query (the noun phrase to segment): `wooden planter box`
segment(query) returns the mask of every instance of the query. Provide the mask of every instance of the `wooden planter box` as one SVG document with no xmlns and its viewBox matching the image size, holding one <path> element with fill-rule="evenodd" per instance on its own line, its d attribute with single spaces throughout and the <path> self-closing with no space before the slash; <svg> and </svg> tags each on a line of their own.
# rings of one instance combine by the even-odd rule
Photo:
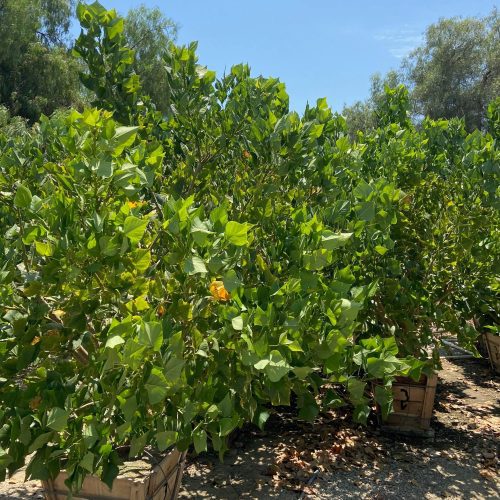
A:
<svg viewBox="0 0 500 500">
<path fill-rule="evenodd" d="M 500 336 L 494 335 L 490 333 L 483 333 L 483 339 L 487 349 L 490 362 L 493 369 L 496 373 L 500 373 Z"/>
<path fill-rule="evenodd" d="M 72 500 L 176 500 L 181 483 L 186 453 L 173 450 L 155 466 L 149 468 L 141 461 L 140 473 L 132 473 L 136 469 L 132 468 L 130 473 L 120 471 L 120 475 L 115 480 L 111 490 L 97 476 L 87 476 L 84 480 L 81 491 L 77 494 L 72 496 Z M 67 500 L 69 491 L 64 482 L 68 476 L 63 470 L 54 480 L 42 481 L 46 500 Z"/>
<path fill-rule="evenodd" d="M 393 412 L 383 421 L 381 411 L 377 406 L 378 416 L 382 431 L 407 435 L 415 435 L 421 437 L 434 437 L 434 432 L 430 427 L 437 382 L 437 374 L 429 377 L 424 376 L 417 382 L 410 378 L 402 377 L 398 377 L 393 384 L 392 388 L 393 394 Z"/>
</svg>

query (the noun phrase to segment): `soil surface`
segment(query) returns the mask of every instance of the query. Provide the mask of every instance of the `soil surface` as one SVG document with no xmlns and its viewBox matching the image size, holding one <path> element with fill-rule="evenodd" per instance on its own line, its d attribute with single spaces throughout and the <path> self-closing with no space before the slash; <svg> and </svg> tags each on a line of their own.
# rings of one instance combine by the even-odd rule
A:
<svg viewBox="0 0 500 500">
<path fill-rule="evenodd" d="M 344 410 L 318 418 L 314 424 L 302 422 L 285 412 L 271 416 L 264 433 L 250 429 L 236 435 L 232 449 L 221 464 L 216 454 L 206 453 L 196 457 L 188 457 L 179 498 L 236 499 L 242 498 L 313 499 L 347 499 L 356 498 L 377 500 L 402 499 L 500 499 L 499 453 L 500 435 L 500 378 L 494 375 L 484 361 L 473 359 L 444 360 L 437 391 L 433 425 L 435 435 L 434 439 L 405 438 L 381 434 L 375 426 L 361 427 L 351 423 L 349 414 Z M 24 482 L 24 472 L 20 471 L 0 485 L 0 499 L 44 498 L 38 482 Z"/>
</svg>

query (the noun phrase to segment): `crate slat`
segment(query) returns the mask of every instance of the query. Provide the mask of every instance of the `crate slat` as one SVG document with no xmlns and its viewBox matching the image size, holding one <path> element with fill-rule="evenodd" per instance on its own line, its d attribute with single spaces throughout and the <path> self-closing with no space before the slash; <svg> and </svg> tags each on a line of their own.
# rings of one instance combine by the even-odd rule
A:
<svg viewBox="0 0 500 500">
<path fill-rule="evenodd" d="M 85 478 L 81 490 L 77 495 L 73 495 L 73 500 L 173 500 L 177 498 L 180 486 L 185 462 L 186 452 L 180 452 L 174 449 L 158 464 L 152 468 L 150 474 L 141 478 L 133 478 L 119 477 L 114 480 L 112 490 L 97 477 L 90 475 Z M 62 471 L 54 480 L 42 481 L 46 500 L 66 500 L 68 496 L 68 489 L 64 483 L 68 476 L 66 471 Z"/>
<path fill-rule="evenodd" d="M 377 411 L 383 430 L 390 432 L 420 434 L 426 437 L 431 433 L 430 426 L 434 402 L 437 383 L 437 374 L 429 377 L 423 376 L 420 381 L 416 382 L 409 378 L 405 377 L 398 377 L 394 382 L 392 386 L 393 396 L 393 411 L 386 419 L 382 419 L 381 410 L 377 404 Z"/>
<path fill-rule="evenodd" d="M 486 346 L 491 365 L 494 371 L 500 374 L 500 336 L 494 335 L 488 332 L 483 334 L 484 343 Z"/>
</svg>

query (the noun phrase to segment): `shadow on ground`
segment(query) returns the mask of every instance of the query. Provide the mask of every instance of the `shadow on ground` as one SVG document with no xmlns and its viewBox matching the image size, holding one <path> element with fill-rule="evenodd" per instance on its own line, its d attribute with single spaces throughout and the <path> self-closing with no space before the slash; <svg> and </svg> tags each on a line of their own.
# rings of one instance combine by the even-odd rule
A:
<svg viewBox="0 0 500 500">
<path fill-rule="evenodd" d="M 207 454 L 191 459 L 187 466 L 181 498 L 301 498 L 340 499 L 360 498 L 373 499 L 436 499 L 440 498 L 477 499 L 499 498 L 498 455 L 500 427 L 498 398 L 500 394 L 498 381 L 485 364 L 477 360 L 444 360 L 441 374 L 433 425 L 436 431 L 435 441 L 430 441 L 381 435 L 372 428 L 361 428 L 350 423 L 349 415 L 338 413 L 327 418 L 318 419 L 314 424 L 299 422 L 286 412 L 273 416 L 265 436 L 250 430 L 239 436 L 234 447 L 222 465 L 216 455 Z"/>
</svg>

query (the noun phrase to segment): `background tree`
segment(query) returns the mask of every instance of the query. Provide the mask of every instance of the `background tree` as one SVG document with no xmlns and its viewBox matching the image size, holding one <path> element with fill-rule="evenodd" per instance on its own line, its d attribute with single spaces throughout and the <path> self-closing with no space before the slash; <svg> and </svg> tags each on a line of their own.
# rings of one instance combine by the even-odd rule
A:
<svg viewBox="0 0 500 500">
<path fill-rule="evenodd" d="M 68 49 L 68 35 L 73 7 L 73 0 L 0 0 L 0 103 L 6 106 L 12 115 L 19 115 L 33 121 L 37 119 L 41 113 L 49 114 L 59 107 L 75 106 L 81 101 L 80 86 L 78 79 L 79 63 L 70 56 Z"/>
<path fill-rule="evenodd" d="M 434 119 L 455 117 L 464 118 L 468 129 L 480 128 L 484 125 L 488 103 L 500 93 L 500 21 L 498 13 L 495 9 L 487 18 L 462 18 L 443 19 L 427 28 L 424 44 L 413 51 L 404 62 L 402 68 L 412 93 L 414 113 L 430 117 Z"/>
<path fill-rule="evenodd" d="M 376 110 L 380 108 L 384 103 L 386 87 L 393 88 L 397 87 L 401 82 L 401 75 L 397 71 L 391 70 L 384 77 L 379 73 L 375 73 L 371 78 L 370 97 L 363 101 L 358 101 L 350 106 L 345 105 L 342 112 L 346 120 L 349 134 L 351 138 L 355 138 L 358 131 L 366 132 L 374 129 L 379 125 Z"/>
<path fill-rule="evenodd" d="M 419 121 L 424 115 L 434 119 L 464 118 L 468 131 L 486 126 L 487 105 L 500 94 L 500 18 L 496 9 L 486 18 L 459 18 L 443 19 L 427 28 L 424 43 L 409 54 L 398 70 L 391 70 L 383 77 L 377 73 L 372 76 L 371 81 L 370 97 L 364 101 L 358 101 L 352 105 L 344 107 L 343 111 L 351 137 L 355 137 L 358 130 L 367 131 L 378 126 L 375 110 L 382 104 L 385 85 L 393 89 L 402 82 L 410 89 L 411 111 L 414 121 Z"/>
<path fill-rule="evenodd" d="M 158 7 L 152 9 L 142 6 L 129 10 L 124 22 L 124 34 L 128 46 L 135 51 L 135 60 L 133 68 L 140 77 L 143 93 L 150 96 L 158 109 L 165 112 L 168 106 L 168 87 L 167 76 L 163 56 L 168 49 L 169 44 L 176 39 L 178 26 L 175 22 L 165 16 Z"/>
</svg>

